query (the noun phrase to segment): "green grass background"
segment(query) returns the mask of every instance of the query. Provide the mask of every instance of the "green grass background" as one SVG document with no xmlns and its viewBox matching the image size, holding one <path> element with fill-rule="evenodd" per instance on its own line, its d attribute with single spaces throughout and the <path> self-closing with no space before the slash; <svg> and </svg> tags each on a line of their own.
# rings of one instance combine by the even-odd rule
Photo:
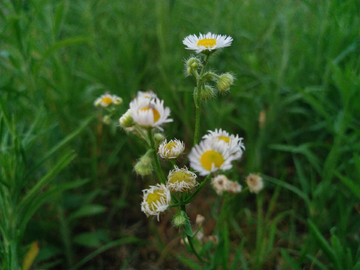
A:
<svg viewBox="0 0 360 270">
<path fill-rule="evenodd" d="M 39 240 L 40 252 L 33 264 L 33 269 L 184 269 L 188 268 L 239 269 L 354 269 L 360 268 L 359 229 L 360 195 L 359 118 L 360 114 L 359 43 L 359 1 L 1 1 L 1 184 L 10 190 L 9 196 L 2 192 L 2 223 L 2 266 L 6 269 L 6 235 L 14 235 L 18 264 L 21 265 L 31 243 Z M 193 102 L 194 79 L 185 75 L 184 62 L 191 54 L 181 42 L 189 34 L 209 32 L 233 36 L 232 46 L 211 57 L 209 67 L 218 72 L 232 72 L 237 78 L 229 93 L 203 103 L 200 136 L 218 127 L 243 137 L 246 148 L 243 158 L 227 176 L 243 185 L 246 174 L 254 172 L 263 174 L 265 189 L 258 195 L 242 194 L 220 199 L 208 186 L 188 208 L 192 223 L 197 213 L 206 216 L 204 233 L 218 235 L 220 240 L 217 246 L 209 247 L 211 264 L 204 266 L 179 243 L 178 230 L 171 227 L 171 213 L 165 213 L 159 223 L 140 212 L 141 191 L 157 179 L 149 177 L 142 179 L 133 172 L 133 166 L 145 150 L 135 136 L 129 136 L 118 127 L 117 120 L 127 109 L 138 90 L 153 90 L 170 108 L 174 122 L 164 126 L 167 139 L 177 138 L 185 141 L 189 153 L 193 138 L 195 108 Z M 93 101 L 107 90 L 125 100 L 111 126 L 102 125 L 100 112 L 93 107 Z M 21 234 L 15 233 L 6 218 L 16 216 L 20 225 L 28 212 L 15 212 L 20 201 L 31 202 L 46 191 L 54 190 L 28 218 Z M 33 197 L 25 197 L 48 173 L 52 180 L 39 187 Z M 260 129 L 258 120 L 261 110 L 266 114 L 266 123 Z M 222 227 L 214 225 L 220 218 Z M 185 157 L 181 164 L 188 164 Z M 164 171 L 170 167 L 164 164 Z"/>
</svg>

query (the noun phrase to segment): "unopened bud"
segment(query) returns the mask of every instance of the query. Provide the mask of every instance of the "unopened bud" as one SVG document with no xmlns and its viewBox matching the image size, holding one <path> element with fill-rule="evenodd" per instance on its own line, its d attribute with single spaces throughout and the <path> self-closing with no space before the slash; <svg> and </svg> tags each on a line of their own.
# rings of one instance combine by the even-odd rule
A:
<svg viewBox="0 0 360 270">
<path fill-rule="evenodd" d="M 124 115 L 120 117 L 119 122 L 121 126 L 122 127 L 124 128 L 131 127 L 134 125 L 133 117 L 132 119 L 131 115 L 131 111 L 129 108 L 128 110 Z"/>
<path fill-rule="evenodd" d="M 189 219 L 185 212 L 184 211 L 180 211 L 182 212 L 175 214 L 173 219 L 172 222 L 173 225 L 178 228 L 181 227 L 185 226 L 187 223 Z"/>
<path fill-rule="evenodd" d="M 208 100 L 215 96 L 215 92 L 213 88 L 211 86 L 207 85 L 204 85 L 206 86 L 202 89 L 201 94 L 201 99 L 204 100 Z"/>
<path fill-rule="evenodd" d="M 163 134 L 159 133 L 155 133 L 154 136 L 155 144 L 158 145 L 162 143 L 165 139 L 165 136 Z"/>
<path fill-rule="evenodd" d="M 135 172 L 140 175 L 143 176 L 150 175 L 152 172 L 152 168 L 151 164 L 147 165 L 146 165 L 140 161 L 134 166 L 134 168 Z"/>
<path fill-rule="evenodd" d="M 116 96 L 114 97 L 113 98 L 113 104 L 116 105 L 121 105 L 123 101 L 122 98 Z"/>
<path fill-rule="evenodd" d="M 221 75 L 220 75 L 217 82 L 217 87 L 220 92 L 224 92 L 229 90 L 230 86 L 232 85 L 234 81 L 234 77 L 229 73 L 225 73 Z"/>
<path fill-rule="evenodd" d="M 189 58 L 186 62 L 187 67 L 196 69 L 200 64 L 201 63 L 199 59 L 195 57 L 190 57 L 192 58 Z"/>
<path fill-rule="evenodd" d="M 110 116 L 109 115 L 105 115 L 102 120 L 103 122 L 104 123 L 108 125 L 110 124 L 111 120 Z"/>
</svg>

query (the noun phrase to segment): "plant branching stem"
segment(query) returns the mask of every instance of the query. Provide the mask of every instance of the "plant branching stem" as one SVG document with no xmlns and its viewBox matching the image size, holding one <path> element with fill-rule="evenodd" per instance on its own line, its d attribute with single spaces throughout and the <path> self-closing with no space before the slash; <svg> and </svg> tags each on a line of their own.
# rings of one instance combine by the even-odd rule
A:
<svg viewBox="0 0 360 270">
<path fill-rule="evenodd" d="M 200 75 L 197 79 L 197 84 L 196 95 L 194 95 L 194 100 L 196 108 L 195 130 L 194 137 L 194 147 L 198 142 L 199 138 L 200 126 L 201 104 L 201 99 L 202 77 L 204 74 L 205 68 L 209 59 L 210 55 L 209 53 L 208 55 L 206 55 L 203 67 L 202 67 Z"/>
<path fill-rule="evenodd" d="M 162 184 L 164 184 L 166 183 L 166 179 L 161 169 L 161 167 L 159 159 L 157 155 L 157 150 L 155 146 L 152 130 L 152 129 L 149 128 L 148 131 L 148 136 L 150 143 L 151 148 L 153 151 L 152 150 L 154 165 L 155 163 L 155 169 L 157 176 Z"/>
</svg>

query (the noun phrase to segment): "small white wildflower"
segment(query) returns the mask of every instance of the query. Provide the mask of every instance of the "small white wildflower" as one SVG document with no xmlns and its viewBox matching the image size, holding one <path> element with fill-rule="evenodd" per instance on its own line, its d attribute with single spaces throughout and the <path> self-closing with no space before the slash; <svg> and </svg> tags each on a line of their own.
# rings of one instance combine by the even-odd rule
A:
<svg viewBox="0 0 360 270">
<path fill-rule="evenodd" d="M 217 144 L 223 144 L 225 148 L 227 148 L 230 154 L 230 157 L 234 160 L 240 159 L 242 157 L 243 151 L 245 147 L 242 141 L 243 139 L 244 138 L 240 138 L 237 134 L 236 136 L 230 134 L 224 130 L 220 129 L 215 129 L 215 131 L 210 131 L 209 129 L 209 134 L 203 136 L 203 139 L 209 141 L 212 145 Z"/>
<path fill-rule="evenodd" d="M 95 100 L 94 105 L 98 107 L 99 106 L 106 107 L 110 105 L 110 104 L 119 105 L 122 103 L 122 99 L 119 97 L 115 95 L 112 95 L 108 93 L 106 93 Z"/>
<path fill-rule="evenodd" d="M 211 53 L 209 52 L 225 47 L 230 47 L 233 40 L 232 37 L 224 35 L 219 35 L 208 32 L 207 34 L 202 34 L 200 33 L 198 38 L 196 35 L 190 35 L 184 38 L 183 43 L 183 44 L 187 46 L 186 49 L 193 50 L 197 52 L 195 53 L 200 53 L 202 52 L 207 53 Z"/>
<path fill-rule="evenodd" d="M 185 192 L 189 191 L 198 185 L 198 182 L 196 181 L 197 175 L 194 173 L 190 171 L 185 167 L 181 169 L 174 165 L 174 169 L 169 172 L 167 186 L 170 191 L 175 192 Z"/>
<path fill-rule="evenodd" d="M 164 101 L 160 100 L 156 98 L 152 99 L 141 97 L 133 100 L 130 104 L 130 114 L 134 121 L 136 123 L 140 126 L 146 128 L 153 127 L 158 129 L 163 130 L 160 126 L 161 125 L 168 122 L 172 122 L 174 120 L 167 117 L 170 115 L 170 110 L 168 107 L 164 108 Z"/>
<path fill-rule="evenodd" d="M 162 142 L 158 149 L 158 152 L 161 157 L 167 159 L 175 159 L 179 157 L 183 152 L 185 148 L 185 143 L 177 139 L 175 139 L 168 142 L 165 140 Z"/>
<path fill-rule="evenodd" d="M 213 144 L 208 140 L 204 140 L 194 147 L 192 149 L 189 155 L 190 165 L 194 170 L 198 171 L 201 176 L 207 175 L 218 170 L 223 170 L 223 171 L 231 169 L 232 167 L 231 161 L 233 160 L 229 151 L 229 148 L 224 144 Z"/>
<path fill-rule="evenodd" d="M 158 222 L 159 220 L 159 215 L 167 209 L 170 203 L 171 199 L 171 195 L 170 191 L 165 185 L 161 184 L 157 184 L 157 186 L 152 186 L 148 189 L 143 190 L 143 201 L 141 204 L 141 211 L 143 211 L 147 216 L 152 215 L 158 216 L 157 217 Z"/>
</svg>

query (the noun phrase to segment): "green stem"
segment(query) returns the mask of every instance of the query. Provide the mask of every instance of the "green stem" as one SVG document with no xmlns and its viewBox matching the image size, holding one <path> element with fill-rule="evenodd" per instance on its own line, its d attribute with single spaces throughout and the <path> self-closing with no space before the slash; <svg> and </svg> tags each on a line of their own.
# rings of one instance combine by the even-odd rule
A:
<svg viewBox="0 0 360 270">
<path fill-rule="evenodd" d="M 149 128 L 148 131 L 148 136 L 150 143 L 151 149 L 154 151 L 152 151 L 154 163 L 155 165 L 155 169 L 157 176 L 162 184 L 164 184 L 166 183 L 166 179 L 161 169 L 161 167 L 159 159 L 157 155 L 157 149 L 156 149 L 153 137 L 152 129 Z"/>
<path fill-rule="evenodd" d="M 188 234 L 187 237 L 187 238 L 191 249 L 194 254 L 200 262 L 205 263 L 205 262 L 200 256 L 195 249 L 192 241 L 192 236 L 191 238 Z M 181 210 L 185 212 L 186 214 L 186 208 L 185 204 L 181 204 Z"/>
<path fill-rule="evenodd" d="M 196 95 L 194 95 L 194 100 L 196 108 L 195 130 L 194 135 L 194 146 L 198 143 L 199 137 L 200 128 L 200 124 L 201 104 L 201 86 L 202 88 L 201 82 L 203 74 L 204 74 L 205 68 L 209 59 L 210 55 L 211 54 L 207 55 L 206 56 L 203 67 L 202 67 L 200 75 L 197 79 L 197 84 Z"/>
</svg>

